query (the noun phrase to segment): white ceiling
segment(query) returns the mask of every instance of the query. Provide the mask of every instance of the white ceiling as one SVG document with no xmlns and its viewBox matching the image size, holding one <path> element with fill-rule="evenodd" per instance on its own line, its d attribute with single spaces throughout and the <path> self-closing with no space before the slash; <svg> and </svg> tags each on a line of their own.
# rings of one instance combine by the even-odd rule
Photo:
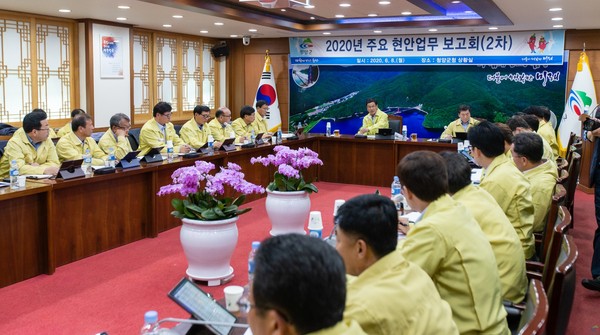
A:
<svg viewBox="0 0 600 335">
<path fill-rule="evenodd" d="M 162 1 L 144 0 L 0 0 L 0 9 L 76 19 L 93 19 L 124 23 L 143 28 L 219 38 L 231 38 L 231 35 L 250 35 L 255 38 L 302 36 L 319 36 L 325 31 L 300 32 L 274 28 L 259 24 L 246 23 L 225 17 L 232 17 L 221 11 L 209 14 L 200 13 L 207 11 L 194 8 L 186 10 L 154 4 Z M 562 24 L 565 29 L 600 29 L 600 0 L 495 0 L 496 4 L 513 23 L 513 25 L 498 26 L 498 31 L 533 30 L 541 30 L 554 29 L 553 24 Z M 364 17 L 374 12 L 381 16 L 392 15 L 401 16 L 400 11 L 411 11 L 415 15 L 422 15 L 423 11 L 406 0 L 391 0 L 392 4 L 385 6 L 379 5 L 376 0 L 311 0 L 311 4 L 315 5 L 314 9 L 299 9 L 304 12 L 314 12 L 318 17 L 331 18 L 336 14 L 343 14 L 347 17 Z M 428 26 L 418 28 L 382 28 L 382 35 L 407 34 L 430 34 Z M 474 32 L 488 31 L 489 26 L 450 27 L 439 24 L 437 33 Z M 332 36 L 364 35 L 374 35 L 373 28 L 356 30 L 330 30 Z M 550 7 L 560 7 L 564 10 L 558 12 L 548 12 Z M 346 8 L 338 7 L 341 2 L 350 3 L 351 7 Z M 65 8 L 70 9 L 71 13 L 61 13 L 57 10 Z M 131 9 L 117 9 L 118 5 L 128 5 Z M 551 17 L 562 17 L 563 21 L 551 21 Z M 117 21 L 116 17 L 126 17 L 127 21 Z M 215 26 L 214 22 L 223 22 L 223 26 Z M 171 28 L 164 28 L 162 24 L 172 24 Z M 172 15 L 183 15 L 179 20 Z M 200 33 L 203 29 L 209 33 Z M 257 29 L 251 33 L 249 29 Z"/>
</svg>

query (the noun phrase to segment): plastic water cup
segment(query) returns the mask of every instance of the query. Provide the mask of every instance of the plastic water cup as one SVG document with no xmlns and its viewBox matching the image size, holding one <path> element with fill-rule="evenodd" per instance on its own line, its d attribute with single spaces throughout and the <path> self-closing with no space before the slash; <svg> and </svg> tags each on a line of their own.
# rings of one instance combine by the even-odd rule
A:
<svg viewBox="0 0 600 335">
<path fill-rule="evenodd" d="M 411 133 L 410 136 L 411 141 L 416 142 L 417 140 L 417 133 Z"/>
<path fill-rule="evenodd" d="M 224 291 L 226 309 L 231 312 L 237 312 L 240 310 L 239 307 L 238 302 L 241 298 L 245 289 L 241 286 L 237 286 L 233 285 L 234 286 L 228 286 L 224 288 L 223 293 Z"/>
<path fill-rule="evenodd" d="M 276 136 L 272 136 L 271 139 L 273 145 L 276 145 L 277 143 L 277 138 Z"/>
<path fill-rule="evenodd" d="M 322 237 L 322 232 L 323 228 L 321 212 L 319 211 L 311 211 L 309 217 L 309 223 L 308 225 L 309 235 L 312 236 L 320 238 Z"/>
<path fill-rule="evenodd" d="M 336 199 L 334 203 L 334 207 L 333 214 L 334 216 L 337 215 L 337 212 L 340 207 L 345 203 L 345 200 L 343 199 Z"/>
<path fill-rule="evenodd" d="M 333 132 L 333 136 L 336 137 L 340 137 L 340 131 L 339 129 L 335 129 Z"/>
<path fill-rule="evenodd" d="M 25 188 L 26 184 L 26 176 L 18 176 L 17 179 L 17 183 L 19 188 Z"/>
</svg>

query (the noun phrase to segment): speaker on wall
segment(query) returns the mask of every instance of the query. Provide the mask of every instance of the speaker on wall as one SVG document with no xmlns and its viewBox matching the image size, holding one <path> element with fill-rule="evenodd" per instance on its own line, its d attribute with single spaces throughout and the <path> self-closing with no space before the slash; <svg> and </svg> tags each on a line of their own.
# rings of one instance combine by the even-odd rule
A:
<svg viewBox="0 0 600 335">
<path fill-rule="evenodd" d="M 224 41 L 223 41 L 218 44 L 215 45 L 211 48 L 211 52 L 214 58 L 218 58 L 223 56 L 227 57 L 229 54 L 229 48 L 226 42 Z"/>
</svg>

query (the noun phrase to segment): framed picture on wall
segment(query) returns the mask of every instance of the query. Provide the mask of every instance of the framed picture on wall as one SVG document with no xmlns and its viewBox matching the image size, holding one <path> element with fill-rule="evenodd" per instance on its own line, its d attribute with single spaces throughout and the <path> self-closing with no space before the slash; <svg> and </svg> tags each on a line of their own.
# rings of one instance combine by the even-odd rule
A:
<svg viewBox="0 0 600 335">
<path fill-rule="evenodd" d="M 121 38 L 116 36 L 100 36 L 101 47 L 100 58 L 100 78 L 124 78 L 123 67 L 123 58 Z"/>
</svg>

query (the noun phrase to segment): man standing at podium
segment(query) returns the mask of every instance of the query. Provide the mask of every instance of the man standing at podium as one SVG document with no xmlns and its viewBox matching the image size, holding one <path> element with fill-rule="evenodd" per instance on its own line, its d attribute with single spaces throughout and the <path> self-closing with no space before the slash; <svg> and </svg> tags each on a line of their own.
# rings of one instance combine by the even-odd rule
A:
<svg viewBox="0 0 600 335">
<path fill-rule="evenodd" d="M 23 127 L 18 129 L 13 135 L 6 145 L 4 154 L 0 162 L 0 178 L 4 178 L 8 177 L 10 164 L 10 160 L 16 160 L 19 167 L 19 175 L 34 174 L 47 174 L 56 175 L 60 164 L 55 147 L 52 141 L 49 137 L 49 126 L 46 113 L 42 109 L 37 109 L 26 115 L 23 119 Z"/>
<path fill-rule="evenodd" d="M 366 105 L 368 113 L 363 119 L 362 127 L 359 129 L 358 134 L 363 135 L 373 135 L 377 134 L 380 128 L 389 128 L 388 115 L 379 110 L 376 100 L 370 98 L 366 100 Z"/>
</svg>

